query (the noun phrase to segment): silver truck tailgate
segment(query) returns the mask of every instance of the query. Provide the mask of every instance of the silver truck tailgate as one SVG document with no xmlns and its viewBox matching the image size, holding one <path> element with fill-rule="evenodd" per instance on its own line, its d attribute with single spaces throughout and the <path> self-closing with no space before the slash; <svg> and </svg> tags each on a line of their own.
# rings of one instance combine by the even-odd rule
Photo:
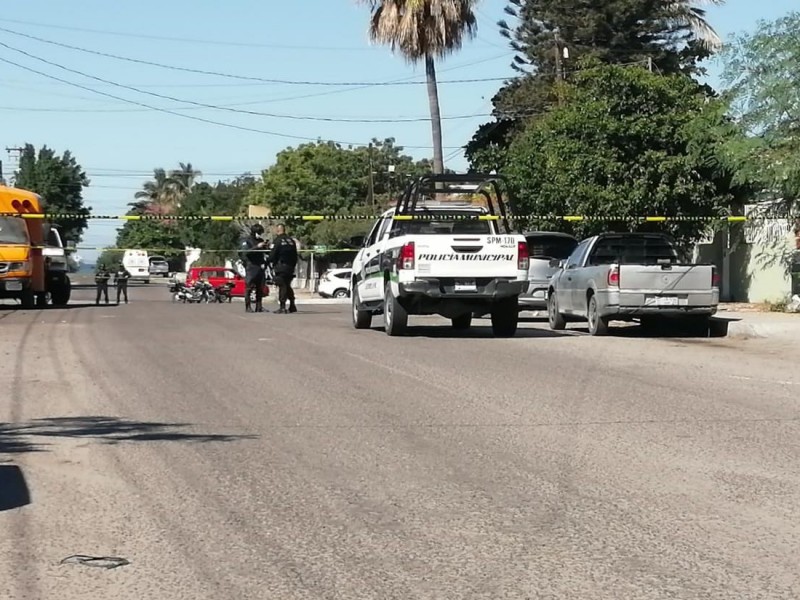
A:
<svg viewBox="0 0 800 600">
<path fill-rule="evenodd" d="M 716 303 L 712 287 L 713 269 L 712 265 L 620 265 L 619 272 L 620 306 L 657 306 L 666 307 L 693 306 L 709 306 Z"/>
</svg>

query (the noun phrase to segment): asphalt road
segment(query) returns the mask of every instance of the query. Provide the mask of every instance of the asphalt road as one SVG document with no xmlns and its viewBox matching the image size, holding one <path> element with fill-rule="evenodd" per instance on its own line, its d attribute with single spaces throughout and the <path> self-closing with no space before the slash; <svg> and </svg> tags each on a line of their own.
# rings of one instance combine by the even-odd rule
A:
<svg viewBox="0 0 800 600">
<path fill-rule="evenodd" d="M 297 315 L 245 314 L 242 305 L 175 305 L 164 288 L 133 288 L 131 305 L 0 313 L 0 599 L 149 599 L 513 599 L 800 598 L 800 382 L 795 353 L 765 340 L 647 339 L 630 329 L 607 339 L 549 332 L 543 324 L 527 324 L 516 339 L 492 339 L 484 322 L 471 333 L 456 335 L 443 322 L 425 318 L 408 338 L 390 338 L 381 331 L 354 331 L 346 306 L 305 305 Z M 103 570 L 114 563 L 61 561 L 72 555 L 124 558 L 130 563 Z"/>
</svg>

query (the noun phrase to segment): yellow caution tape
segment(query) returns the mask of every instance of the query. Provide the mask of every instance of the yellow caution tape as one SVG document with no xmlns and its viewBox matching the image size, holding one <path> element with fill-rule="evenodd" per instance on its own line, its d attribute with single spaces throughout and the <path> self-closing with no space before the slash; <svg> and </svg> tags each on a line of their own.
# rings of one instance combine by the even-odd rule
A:
<svg viewBox="0 0 800 600">
<path fill-rule="evenodd" d="M 301 221 L 310 222 L 333 221 L 373 221 L 381 217 L 374 215 L 275 215 L 260 217 L 247 217 L 227 215 L 85 215 L 70 213 L 52 213 L 38 214 L 5 212 L 1 216 L 19 216 L 27 219 L 74 220 L 168 221 L 189 221 L 250 222 Z M 623 215 L 611 216 L 565 215 L 531 215 L 510 215 L 506 218 L 511 221 L 559 221 L 576 222 L 580 221 L 601 222 L 629 222 L 634 221 L 643 222 L 742 222 L 765 219 L 761 217 L 729 216 L 731 215 L 687 216 L 646 215 L 642 216 Z M 502 218 L 496 215 L 462 214 L 460 215 L 448 215 L 447 219 L 462 220 L 498 220 Z M 400 221 L 441 219 L 441 216 L 426 214 L 400 214 L 392 216 L 394 220 Z M 767 220 L 775 220 L 781 217 L 775 217 Z M 784 218 L 797 218 L 793 216 Z"/>
</svg>

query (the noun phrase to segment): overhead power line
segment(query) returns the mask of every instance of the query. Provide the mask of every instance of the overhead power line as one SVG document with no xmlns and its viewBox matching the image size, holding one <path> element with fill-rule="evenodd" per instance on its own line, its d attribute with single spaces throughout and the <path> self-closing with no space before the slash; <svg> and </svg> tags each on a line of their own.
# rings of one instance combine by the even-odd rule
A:
<svg viewBox="0 0 800 600">
<path fill-rule="evenodd" d="M 151 105 L 105 92 L 64 79 L 0 57 L 0 61 L 47 78 L 103 96 L 159 112 L 197 121 L 229 128 L 272 136 L 305 141 L 317 141 L 324 138 L 320 137 L 315 138 L 294 135 L 232 124 L 178 112 L 170 109 Z M 260 114 L 252 111 L 245 111 L 205 104 L 138 89 L 134 87 L 106 80 L 84 72 L 72 69 L 0 42 L 1 46 L 48 65 L 82 76 L 136 92 L 181 103 L 200 106 L 242 114 Z M 341 145 L 362 146 L 368 143 L 360 142 L 333 140 L 327 140 Z M 430 150 L 432 146 L 417 146 L 407 145 L 406 148 Z M 449 150 L 455 147 L 444 147 Z"/>
<path fill-rule="evenodd" d="M 225 40 L 214 40 L 165 36 L 85 28 L 71 26 L 39 23 L 21 20 L 8 19 L 4 17 L 3 22 L 35 27 L 121 37 L 182 43 L 226 46 L 248 48 L 279 49 L 314 51 L 358 51 L 362 52 L 379 51 L 384 49 L 374 46 L 316 46 L 302 45 L 272 44 L 253 42 L 244 42 Z"/>
<path fill-rule="evenodd" d="M 55 46 L 103 57 L 170 70 L 177 71 L 269 84 L 342 87 L 351 86 L 391 86 L 426 85 L 427 81 L 393 81 L 371 82 L 355 82 L 351 81 L 341 82 L 328 82 L 308 80 L 287 80 L 235 74 L 172 65 L 128 57 L 71 45 L 23 33 L 0 27 L 0 31 Z M 491 78 L 481 78 L 446 80 L 440 80 L 437 84 L 452 84 L 475 83 L 498 81 L 506 81 L 508 77 L 495 77 Z M 505 53 L 496 58 L 501 58 L 509 53 Z"/>
<path fill-rule="evenodd" d="M 257 112 L 259 116 L 273 118 L 307 121 L 354 123 L 397 123 L 430 122 L 431 117 L 399 116 L 394 118 L 380 117 L 366 117 L 362 118 L 352 117 L 328 117 L 308 115 L 298 115 Z M 0 110 L 27 112 L 72 113 L 116 113 L 151 112 L 150 109 L 138 108 L 120 108 L 114 109 L 65 107 L 59 108 L 19 106 L 0 106 Z M 493 113 L 477 113 L 472 114 L 441 116 L 441 121 L 461 120 L 490 117 Z M 191 107 L 176 107 L 171 110 L 179 111 L 202 110 L 207 107 L 189 106 Z M 231 105 L 218 105 L 223 108 Z"/>
</svg>

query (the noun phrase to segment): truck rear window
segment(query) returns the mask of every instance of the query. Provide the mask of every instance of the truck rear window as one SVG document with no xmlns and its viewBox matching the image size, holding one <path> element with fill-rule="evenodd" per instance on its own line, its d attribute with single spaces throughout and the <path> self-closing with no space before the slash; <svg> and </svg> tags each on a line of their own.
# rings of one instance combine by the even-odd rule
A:
<svg viewBox="0 0 800 600">
<path fill-rule="evenodd" d="M 658 261 L 667 259 L 673 262 L 678 260 L 678 255 L 673 245 L 666 238 L 650 237 L 640 237 L 609 238 L 601 239 L 595 247 L 589 259 L 588 264 L 593 266 L 604 265 L 614 263 L 625 264 L 656 265 Z"/>
<path fill-rule="evenodd" d="M 433 215 L 430 219 L 405 221 L 397 221 L 393 228 L 397 235 L 470 235 L 488 235 L 494 233 L 490 221 L 471 218 L 467 219 L 445 214 L 446 215 Z"/>
</svg>

